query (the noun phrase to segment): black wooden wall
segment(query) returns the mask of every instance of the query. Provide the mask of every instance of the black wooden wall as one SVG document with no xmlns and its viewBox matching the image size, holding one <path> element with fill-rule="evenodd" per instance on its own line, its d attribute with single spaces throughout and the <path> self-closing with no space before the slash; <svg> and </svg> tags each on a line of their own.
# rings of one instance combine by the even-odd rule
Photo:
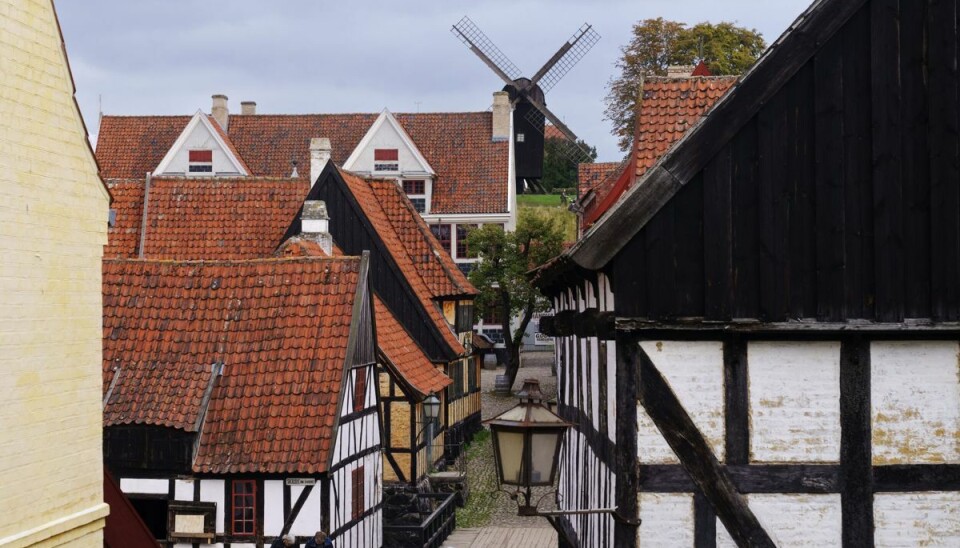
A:
<svg viewBox="0 0 960 548">
<path fill-rule="evenodd" d="M 370 251 L 369 268 L 369 282 L 374 291 L 384 302 L 433 362 L 447 362 L 457 357 L 444 340 L 421 302 L 416 296 L 387 249 L 349 191 L 332 164 L 329 163 L 308 195 L 307 200 L 322 200 L 326 202 L 329 218 L 329 230 L 335 242 L 346 254 L 359 256 L 365 251 Z M 284 240 L 301 232 L 299 213 L 285 235 Z"/>
<path fill-rule="evenodd" d="M 958 151 L 958 0 L 870 0 L 776 93 L 694 178 L 683 187 L 619 253 L 608 267 L 614 278 L 617 315 L 658 320 L 689 317 L 721 321 L 740 317 L 772 322 L 807 317 L 832 322 L 855 318 L 887 322 L 911 318 L 960 321 L 960 155 Z"/>
</svg>

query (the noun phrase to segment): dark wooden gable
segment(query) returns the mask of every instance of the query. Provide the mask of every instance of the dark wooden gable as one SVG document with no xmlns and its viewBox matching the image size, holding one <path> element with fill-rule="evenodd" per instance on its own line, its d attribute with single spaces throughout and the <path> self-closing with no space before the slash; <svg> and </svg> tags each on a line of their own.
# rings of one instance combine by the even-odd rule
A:
<svg viewBox="0 0 960 548">
<path fill-rule="evenodd" d="M 433 362 L 448 362 L 456 358 L 411 287 L 378 234 L 349 190 L 333 164 L 329 162 L 309 193 L 306 200 L 322 200 L 326 202 L 329 216 L 329 230 L 336 244 L 348 255 L 359 255 L 366 251 L 370 252 L 370 285 Z M 302 232 L 299 212 L 284 236 L 285 240 Z"/>
<path fill-rule="evenodd" d="M 606 268 L 614 275 L 617 315 L 650 319 L 701 318 L 720 321 L 743 318 L 772 322 L 801 318 L 835 321 L 854 319 L 894 322 L 907 318 L 960 321 L 960 150 L 958 146 L 958 1 L 870 0 L 846 16 L 841 12 L 856 2 L 825 1 L 812 9 L 833 10 L 843 26 L 826 36 L 804 26 L 790 32 L 742 83 L 738 94 L 707 117 L 698 134 L 680 143 L 640 185 L 653 185 L 626 198 L 648 201 L 646 220 L 640 204 L 627 204 L 608 219 L 613 226 L 629 222 L 629 210 L 642 228 L 620 244 Z M 769 61 L 790 62 L 792 49 L 814 48 L 780 83 L 753 81 L 779 74 Z M 602 257 L 604 240 L 588 235 L 578 253 Z M 740 116 L 744 120 L 733 130 L 723 128 Z M 665 192 L 652 192 L 656 185 L 674 185 Z M 829 23 L 822 12 L 816 12 L 822 26 Z M 711 149 L 717 151 L 699 161 L 696 157 Z M 750 102 L 744 93 L 757 93 Z M 692 162 L 699 165 L 685 174 Z"/>
</svg>

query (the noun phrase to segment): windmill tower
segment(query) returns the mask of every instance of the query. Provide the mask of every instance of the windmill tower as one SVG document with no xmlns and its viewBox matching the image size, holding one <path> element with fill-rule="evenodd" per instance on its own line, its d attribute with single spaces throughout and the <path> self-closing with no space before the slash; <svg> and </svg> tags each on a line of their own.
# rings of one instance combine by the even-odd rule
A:
<svg viewBox="0 0 960 548">
<path fill-rule="evenodd" d="M 539 188 L 543 170 L 545 130 L 547 120 L 567 139 L 561 152 L 574 162 L 587 161 L 590 157 L 588 152 L 579 145 L 577 136 L 562 120 L 547 108 L 545 96 L 586 54 L 601 37 L 589 24 L 585 24 L 530 78 L 523 77 L 519 69 L 466 15 L 450 30 L 498 76 L 506 83 L 503 90 L 508 92 L 514 109 L 514 139 L 518 195 L 528 188 Z"/>
</svg>

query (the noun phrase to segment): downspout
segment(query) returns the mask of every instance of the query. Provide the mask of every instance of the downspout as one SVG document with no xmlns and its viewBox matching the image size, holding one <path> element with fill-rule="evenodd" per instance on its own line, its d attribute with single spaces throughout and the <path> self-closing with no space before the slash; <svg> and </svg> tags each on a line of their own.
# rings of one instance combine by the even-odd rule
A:
<svg viewBox="0 0 960 548">
<path fill-rule="evenodd" d="M 144 257 L 144 250 L 147 228 L 149 196 L 152 177 L 151 173 L 147 171 L 145 179 L 144 195 L 142 217 L 140 235 L 140 239 L 138 251 L 138 258 L 143 259 Z"/>
</svg>

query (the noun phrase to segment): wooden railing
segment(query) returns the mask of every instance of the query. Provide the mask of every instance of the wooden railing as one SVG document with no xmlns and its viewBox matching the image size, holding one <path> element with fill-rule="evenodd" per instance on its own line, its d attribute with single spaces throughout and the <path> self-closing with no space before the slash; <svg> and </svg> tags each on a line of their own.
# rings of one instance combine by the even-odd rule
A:
<svg viewBox="0 0 960 548">
<path fill-rule="evenodd" d="M 428 512 L 421 512 L 422 523 L 415 525 L 383 525 L 384 545 L 414 548 L 439 548 L 456 527 L 456 494 L 432 493 L 419 493 L 416 498 L 428 503 L 432 510 Z"/>
</svg>

